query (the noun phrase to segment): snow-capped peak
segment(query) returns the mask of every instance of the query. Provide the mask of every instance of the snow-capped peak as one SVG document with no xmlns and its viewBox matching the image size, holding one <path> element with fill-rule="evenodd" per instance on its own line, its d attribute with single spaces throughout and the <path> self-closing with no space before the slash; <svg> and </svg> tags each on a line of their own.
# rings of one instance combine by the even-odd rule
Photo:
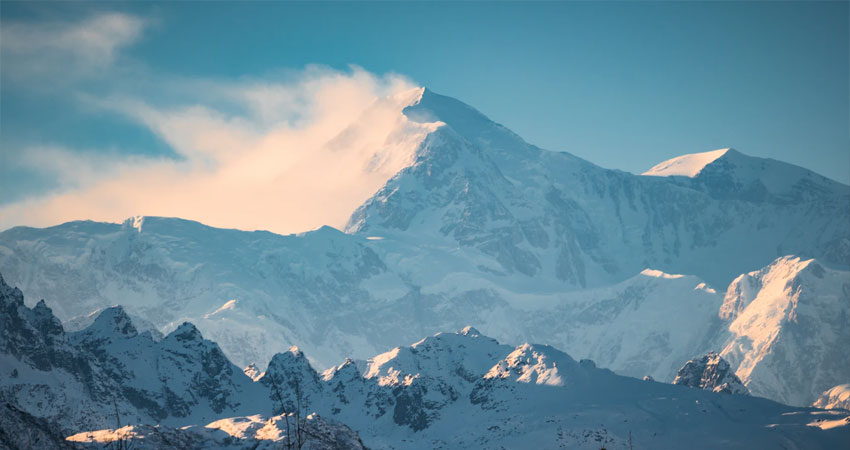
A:
<svg viewBox="0 0 850 450">
<path fill-rule="evenodd" d="M 195 326 L 195 325 L 189 322 L 184 322 L 179 326 L 166 336 L 165 340 L 175 340 L 183 342 L 188 341 L 199 341 L 204 339 L 200 332 Z"/>
<path fill-rule="evenodd" d="M 795 405 L 810 405 L 826 389 L 845 382 L 850 369 L 844 348 L 850 337 L 846 319 L 850 311 L 850 278 L 847 271 L 828 267 L 815 260 L 790 255 L 779 258 L 765 268 L 738 277 L 728 288 L 719 316 L 727 321 L 730 337 L 723 345 L 721 355 L 736 368 L 736 374 L 754 394 Z"/>
<path fill-rule="evenodd" d="M 469 336 L 473 337 L 480 336 L 480 332 L 475 328 L 471 326 L 465 326 L 460 332 L 461 335 L 465 336 Z"/>
<path fill-rule="evenodd" d="M 360 379 L 362 376 L 354 361 L 347 357 L 342 363 L 323 372 L 321 377 L 325 381 L 343 381 L 343 382 Z"/>
<path fill-rule="evenodd" d="M 83 331 L 87 335 L 97 334 L 106 336 L 116 334 L 126 337 L 132 337 L 138 334 L 137 330 L 129 317 L 121 306 L 116 305 L 102 310 L 92 324 Z"/>
<path fill-rule="evenodd" d="M 579 369 L 579 364 L 567 354 L 546 345 L 533 345 L 526 343 L 519 346 L 505 358 L 492 367 L 488 373 L 484 375 L 484 379 L 512 379 L 518 382 L 556 386 L 562 386 L 566 385 L 571 375 L 575 374 Z"/>
<path fill-rule="evenodd" d="M 394 101 L 398 104 L 406 107 L 413 106 L 417 104 L 421 101 L 423 95 L 428 88 L 422 87 L 416 87 L 396 93 L 389 98 Z"/>
<path fill-rule="evenodd" d="M 726 148 L 706 152 L 683 155 L 661 162 L 642 174 L 645 176 L 659 176 L 663 177 L 670 176 L 681 176 L 693 178 L 699 174 L 705 167 L 724 155 L 732 149 Z"/>
</svg>

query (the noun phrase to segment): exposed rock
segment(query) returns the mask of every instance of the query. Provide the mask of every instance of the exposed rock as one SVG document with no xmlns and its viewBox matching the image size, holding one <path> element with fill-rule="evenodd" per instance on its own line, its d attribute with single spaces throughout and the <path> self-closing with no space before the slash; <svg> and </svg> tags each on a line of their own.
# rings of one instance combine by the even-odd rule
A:
<svg viewBox="0 0 850 450">
<path fill-rule="evenodd" d="M 749 391 L 741 382 L 729 365 L 720 355 L 714 352 L 709 352 L 701 358 L 688 361 L 678 372 L 673 384 L 680 385 L 728 394 L 749 395 Z"/>
</svg>

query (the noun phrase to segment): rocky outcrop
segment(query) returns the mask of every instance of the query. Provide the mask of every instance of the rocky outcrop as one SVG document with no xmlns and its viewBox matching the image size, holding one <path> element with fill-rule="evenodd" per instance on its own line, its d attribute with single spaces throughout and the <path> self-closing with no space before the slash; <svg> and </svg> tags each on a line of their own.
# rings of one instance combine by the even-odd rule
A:
<svg viewBox="0 0 850 450">
<path fill-rule="evenodd" d="M 720 355 L 714 352 L 709 352 L 701 358 L 690 360 L 679 370 L 673 384 L 680 385 L 722 393 L 744 395 L 749 395 L 747 388 L 743 385 L 730 366 Z"/>
</svg>

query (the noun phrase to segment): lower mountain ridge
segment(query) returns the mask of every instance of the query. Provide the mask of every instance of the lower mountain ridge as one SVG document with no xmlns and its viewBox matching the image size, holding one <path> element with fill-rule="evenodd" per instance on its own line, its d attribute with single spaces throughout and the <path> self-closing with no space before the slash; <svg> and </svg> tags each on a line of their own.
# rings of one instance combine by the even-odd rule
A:
<svg viewBox="0 0 850 450">
<path fill-rule="evenodd" d="M 265 371 L 250 377 L 230 362 L 214 342 L 205 339 L 193 325 L 186 323 L 162 338 L 136 329 L 131 318 L 118 306 L 103 311 L 83 330 L 68 333 L 42 301 L 33 308 L 25 307 L 21 291 L 0 280 L 0 395 L 7 411 L 0 423 L 0 443 L 10 448 L 27 447 L 33 438 L 71 448 L 89 443 L 132 439 L 137 448 L 270 448 L 288 439 L 286 424 L 301 424 L 310 443 L 304 448 L 492 448 L 565 447 L 582 449 L 629 448 L 677 449 L 684 442 L 695 448 L 838 448 L 850 439 L 847 411 L 791 407 L 757 397 L 727 394 L 621 376 L 586 360 L 577 360 L 551 346 L 525 343 L 516 347 L 502 344 L 469 326 L 452 333 L 437 333 L 408 346 L 398 347 L 361 362 L 347 360 L 320 373 L 314 370 L 305 354 L 297 347 L 274 356 Z"/>
<path fill-rule="evenodd" d="M 334 366 L 345 358 L 366 359 L 396 345 L 447 329 L 460 329 L 469 322 L 503 342 L 546 342 L 624 375 L 671 382 L 683 362 L 712 351 L 720 353 L 752 394 L 799 406 L 811 405 L 823 391 L 850 380 L 850 361 L 841 350 L 850 337 L 850 273 L 815 260 L 790 255 L 779 258 L 764 268 L 738 276 L 727 288 L 713 287 L 697 276 L 669 274 L 649 268 L 613 285 L 570 291 L 529 279 L 507 282 L 499 276 L 483 277 L 470 273 L 440 250 L 411 248 L 407 258 L 434 257 L 427 266 L 440 269 L 430 287 L 423 287 L 412 281 L 385 249 L 399 244 L 367 239 L 326 228 L 294 236 L 218 229 L 179 219 L 146 218 L 122 225 L 76 222 L 41 230 L 17 228 L 0 233 L 0 269 L 9 267 L 13 280 L 37 298 L 45 298 L 69 330 L 80 330 L 119 299 L 139 334 L 150 333 L 150 339 L 172 332 L 188 320 L 220 346 L 223 353 L 240 367 L 265 364 L 275 354 L 297 344 L 320 371 Z"/>
<path fill-rule="evenodd" d="M 545 342 L 624 375 L 672 381 L 683 362 L 713 351 L 721 355 L 752 394 L 799 406 L 811 405 L 824 390 L 850 381 L 850 358 L 839 350 L 850 340 L 850 187 L 800 167 L 727 149 L 675 157 L 640 175 L 602 168 L 568 153 L 538 148 L 464 103 L 421 87 L 378 102 L 397 118 L 385 142 L 406 142 L 402 154 L 387 154 L 393 146 L 372 149 L 376 161 L 398 158 L 383 186 L 351 214 L 344 232 L 328 227 L 294 235 L 219 229 L 184 219 L 137 216 L 121 224 L 78 221 L 42 229 L 18 227 L 0 232 L 0 272 L 34 299 L 43 299 L 69 331 L 84 328 L 102 311 L 119 301 L 140 335 L 149 330 L 152 340 L 191 322 L 238 366 L 260 365 L 292 346 L 300 347 L 314 366 L 324 371 L 348 357 L 359 360 L 440 331 L 458 329 L 470 323 L 502 342 Z M 329 146 L 344 144 L 347 134 L 372 129 L 375 114 L 364 113 Z M 209 407 L 232 405 L 230 398 L 215 398 Z M 160 408 L 182 408 L 164 398 L 156 401 Z"/>
</svg>

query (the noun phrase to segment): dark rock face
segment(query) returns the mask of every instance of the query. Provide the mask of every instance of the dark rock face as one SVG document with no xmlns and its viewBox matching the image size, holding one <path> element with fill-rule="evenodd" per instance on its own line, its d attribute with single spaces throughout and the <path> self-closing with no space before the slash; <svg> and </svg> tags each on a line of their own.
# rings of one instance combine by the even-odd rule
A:
<svg viewBox="0 0 850 450">
<path fill-rule="evenodd" d="M 56 425 L 42 418 L 35 417 L 10 403 L 2 403 L 0 407 L 0 448 L 40 450 L 60 450 L 81 448 L 66 441 Z"/>
<path fill-rule="evenodd" d="M 749 395 L 749 391 L 731 369 L 730 365 L 718 353 L 710 352 L 700 358 L 688 361 L 678 372 L 673 384 L 680 385 L 723 393 L 730 394 Z"/>
<path fill-rule="evenodd" d="M 10 287 L 0 277 L 0 354 L 12 356 L 5 374 L 14 382 L 0 383 L 0 398 L 34 417 L 43 417 L 69 428 L 84 427 L 96 428 L 114 424 L 116 414 L 125 420 L 151 420 L 156 422 L 172 418 L 186 417 L 192 414 L 210 415 L 224 413 L 238 408 L 243 398 L 266 398 L 261 388 L 233 366 L 217 345 L 204 339 L 193 325 L 185 323 L 163 341 L 154 341 L 148 333 L 139 334 L 126 313 L 118 306 L 104 309 L 90 326 L 78 332 L 66 333 L 60 323 L 43 301 L 32 308 L 25 307 L 23 295 L 19 289 Z"/>
</svg>

